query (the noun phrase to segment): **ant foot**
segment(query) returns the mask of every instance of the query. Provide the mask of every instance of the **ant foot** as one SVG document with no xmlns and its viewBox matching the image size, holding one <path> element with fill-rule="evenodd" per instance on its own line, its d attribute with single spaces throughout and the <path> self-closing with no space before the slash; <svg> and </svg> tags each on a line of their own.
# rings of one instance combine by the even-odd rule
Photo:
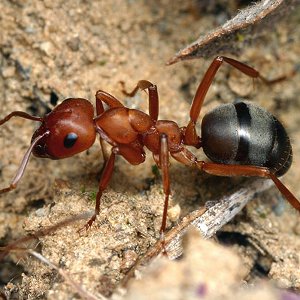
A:
<svg viewBox="0 0 300 300">
<path fill-rule="evenodd" d="M 168 257 L 167 248 L 166 250 L 166 245 L 165 241 L 164 232 L 161 232 L 160 235 L 160 241 L 162 252 L 163 255 Z"/>
<path fill-rule="evenodd" d="M 95 220 L 96 220 L 96 216 L 98 215 L 94 214 L 86 224 L 76 232 L 81 233 L 85 230 L 87 231 L 92 225 Z"/>
</svg>

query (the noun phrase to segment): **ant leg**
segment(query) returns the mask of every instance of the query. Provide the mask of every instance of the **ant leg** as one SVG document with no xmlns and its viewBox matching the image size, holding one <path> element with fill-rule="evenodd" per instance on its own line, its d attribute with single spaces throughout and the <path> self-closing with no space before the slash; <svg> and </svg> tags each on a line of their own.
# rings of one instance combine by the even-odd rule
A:
<svg viewBox="0 0 300 300">
<path fill-rule="evenodd" d="M 115 97 L 104 91 L 100 90 L 99 89 L 96 93 L 95 98 L 96 96 L 96 112 L 97 116 L 101 115 L 105 110 L 103 104 L 103 102 L 107 104 L 110 107 L 123 107 L 123 106 L 120 101 L 115 98 Z M 107 151 L 105 149 L 105 143 L 102 137 L 100 135 L 99 141 L 100 139 L 100 145 L 104 161 L 106 162 L 108 159 L 109 155 Z"/>
<path fill-rule="evenodd" d="M 90 228 L 93 223 L 96 219 L 97 216 L 100 212 L 100 206 L 102 194 L 103 192 L 107 187 L 112 175 L 114 166 L 115 158 L 116 153 L 117 155 L 117 149 L 113 148 L 110 156 L 107 162 L 106 163 L 104 168 L 100 179 L 98 191 L 96 196 L 96 200 L 95 211 L 93 215 L 83 228 L 80 229 L 79 232 L 83 230 L 85 228 L 86 230 Z"/>
<path fill-rule="evenodd" d="M 287 77 L 285 76 L 272 80 L 269 80 L 263 77 L 258 71 L 251 67 L 243 63 L 228 57 L 222 56 L 217 56 L 213 61 L 207 70 L 203 78 L 198 87 L 191 105 L 190 114 L 190 121 L 186 128 L 185 132 L 185 136 L 184 140 L 186 145 L 190 145 L 199 148 L 200 146 L 200 139 L 196 132 L 195 125 L 199 116 L 205 97 L 209 88 L 210 87 L 215 76 L 222 63 L 225 62 L 251 78 L 257 78 L 261 79 L 264 83 L 268 84 L 272 84 L 283 80 Z"/>
<path fill-rule="evenodd" d="M 112 95 L 102 90 L 98 90 L 96 93 L 95 98 L 96 96 L 96 108 L 97 116 L 103 113 L 104 111 L 103 103 L 102 102 L 106 103 L 110 108 L 119 107 L 124 107 L 124 105 Z"/>
<path fill-rule="evenodd" d="M 259 177 L 272 179 L 276 186 L 282 194 L 287 200 L 296 210 L 300 211 L 300 203 L 297 199 L 282 182 L 278 179 L 276 175 L 267 168 L 247 165 L 229 165 L 213 163 L 209 163 L 202 161 L 198 161 L 197 159 L 191 152 L 184 148 L 182 151 L 175 153 L 171 153 L 172 157 L 173 157 L 178 161 L 188 166 L 192 167 L 196 167 L 205 172 L 213 175 L 220 176 L 240 176 Z"/>
<path fill-rule="evenodd" d="M 35 138 L 26 152 L 19 167 L 15 176 L 8 187 L 6 188 L 0 189 L 0 194 L 2 194 L 10 191 L 16 188 L 17 185 L 23 175 L 30 157 L 30 155 L 32 152 L 36 144 L 43 138 L 49 135 L 50 133 L 51 132 L 47 131 L 46 132 L 41 135 L 40 135 Z"/>
<path fill-rule="evenodd" d="M 157 121 L 159 112 L 159 99 L 158 95 L 157 86 L 146 80 L 139 80 L 135 88 L 130 92 L 127 92 L 125 88 L 125 84 L 122 80 L 120 82 L 122 86 L 122 92 L 127 96 L 132 97 L 136 94 L 138 90 L 143 90 L 141 91 L 148 89 L 149 97 L 149 114 L 151 118 L 151 119 Z"/>
<path fill-rule="evenodd" d="M 160 150 L 159 157 L 160 167 L 162 171 L 163 187 L 164 192 L 165 196 L 164 209 L 163 211 L 162 222 L 160 230 L 161 237 L 162 243 L 164 240 L 164 234 L 166 227 L 167 213 L 169 198 L 170 192 L 170 188 L 169 167 L 169 157 L 168 142 L 168 138 L 166 134 L 161 134 L 160 137 Z"/>
<path fill-rule="evenodd" d="M 212 163 L 207 163 L 202 161 L 198 161 L 196 166 L 207 173 L 219 176 L 254 176 L 272 179 L 276 186 L 282 194 L 288 201 L 296 210 L 300 211 L 300 203 L 297 199 L 282 182 L 278 179 L 276 175 L 269 170 L 268 168 L 262 167 L 243 165 L 227 165 Z"/>
<path fill-rule="evenodd" d="M 108 149 L 106 148 L 107 146 L 107 144 L 106 144 L 104 139 L 99 136 L 100 146 L 102 153 L 102 155 L 104 162 L 107 162 L 108 158 L 109 160 L 109 156 Z M 102 166 L 102 170 L 104 167 L 105 166 Z"/>
</svg>

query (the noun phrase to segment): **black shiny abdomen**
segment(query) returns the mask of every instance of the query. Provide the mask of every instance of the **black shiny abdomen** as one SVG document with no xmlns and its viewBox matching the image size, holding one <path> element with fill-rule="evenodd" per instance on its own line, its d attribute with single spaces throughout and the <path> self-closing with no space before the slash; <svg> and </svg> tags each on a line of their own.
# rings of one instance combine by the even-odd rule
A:
<svg viewBox="0 0 300 300">
<path fill-rule="evenodd" d="M 281 123 L 271 114 L 265 110 L 250 103 L 246 102 L 240 102 L 233 104 L 228 104 L 222 105 L 205 115 L 202 122 L 202 143 L 205 154 L 214 162 L 226 164 L 236 164 L 260 166 L 266 167 L 270 169 L 278 176 L 283 175 L 289 168 L 292 162 L 292 148 L 287 134 Z"/>
</svg>

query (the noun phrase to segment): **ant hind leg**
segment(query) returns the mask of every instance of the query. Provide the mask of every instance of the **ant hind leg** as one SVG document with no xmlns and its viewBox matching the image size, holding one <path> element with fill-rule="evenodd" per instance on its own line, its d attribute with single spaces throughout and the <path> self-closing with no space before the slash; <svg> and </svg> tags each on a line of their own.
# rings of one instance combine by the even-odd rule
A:
<svg viewBox="0 0 300 300">
<path fill-rule="evenodd" d="M 196 164 L 198 168 L 210 174 L 220 176 L 245 176 L 267 178 L 272 179 L 272 180 L 278 189 L 289 203 L 298 211 L 300 212 L 300 203 L 297 199 L 283 183 L 279 180 L 275 174 L 271 172 L 268 168 L 246 165 L 226 165 L 214 163 L 207 163 L 203 161 L 197 161 Z"/>
<path fill-rule="evenodd" d="M 235 176 L 256 177 L 267 178 L 272 180 L 278 189 L 286 199 L 296 210 L 300 212 L 300 203 L 297 199 L 283 183 L 279 180 L 275 174 L 271 172 L 268 168 L 248 165 L 229 165 L 214 163 L 208 163 L 204 161 L 198 161 L 196 157 L 188 150 L 184 147 L 183 150 L 175 153 L 171 153 L 172 157 L 178 161 L 190 167 L 195 167 L 209 174 L 220 176 Z"/>
</svg>

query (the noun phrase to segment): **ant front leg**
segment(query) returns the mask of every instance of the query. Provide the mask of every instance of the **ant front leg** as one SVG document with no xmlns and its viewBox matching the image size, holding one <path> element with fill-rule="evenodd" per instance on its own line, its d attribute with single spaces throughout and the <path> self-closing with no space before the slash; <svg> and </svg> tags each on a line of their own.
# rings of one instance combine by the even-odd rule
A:
<svg viewBox="0 0 300 300">
<path fill-rule="evenodd" d="M 102 90 L 98 90 L 95 95 L 96 99 L 96 112 L 97 116 L 101 115 L 105 110 L 103 104 L 103 102 L 107 104 L 109 108 L 120 107 L 124 107 L 122 103 L 120 101 L 110 94 Z M 103 139 L 100 135 L 99 140 L 100 138 L 100 144 L 103 157 L 105 163 L 108 159 L 109 155 L 107 151 L 106 152 L 106 147 Z"/>
<path fill-rule="evenodd" d="M 93 223 L 96 219 L 97 216 L 100 212 L 100 207 L 101 199 L 103 192 L 107 187 L 111 178 L 113 171 L 115 159 L 115 155 L 117 154 L 117 151 L 115 151 L 115 148 L 113 148 L 110 156 L 107 162 L 106 163 L 100 179 L 98 191 L 96 196 L 96 200 L 95 211 L 93 215 L 83 228 L 80 229 L 79 232 L 83 230 L 85 228 L 86 230 L 90 228 Z"/>
<path fill-rule="evenodd" d="M 265 84 L 272 84 L 283 80 L 287 77 L 285 76 L 280 77 L 273 80 L 269 80 L 262 76 L 258 71 L 251 67 L 243 63 L 228 57 L 222 56 L 217 56 L 213 61 L 207 70 L 203 78 L 198 87 L 191 105 L 190 114 L 190 121 L 185 130 L 185 136 L 184 141 L 186 145 L 190 145 L 200 149 L 201 143 L 199 136 L 197 134 L 195 126 L 201 110 L 205 97 L 212 82 L 216 74 L 223 62 L 225 62 L 238 70 L 248 76 L 254 79 L 257 78 L 261 79 Z"/>
<path fill-rule="evenodd" d="M 152 120 L 156 121 L 158 120 L 159 108 L 159 99 L 158 95 L 157 86 L 146 80 L 140 80 L 137 84 L 135 88 L 130 92 L 127 92 L 125 88 L 125 83 L 122 81 L 120 82 L 122 86 L 122 91 L 125 95 L 130 97 L 134 97 L 138 90 L 144 90 L 148 89 L 149 97 L 149 114 Z"/>
<path fill-rule="evenodd" d="M 96 96 L 96 108 L 97 116 L 98 116 L 104 112 L 103 102 L 107 104 L 109 107 L 110 108 L 120 107 L 124 107 L 124 106 L 120 101 L 110 94 L 102 90 L 98 90 L 96 93 L 95 98 Z"/>
</svg>

